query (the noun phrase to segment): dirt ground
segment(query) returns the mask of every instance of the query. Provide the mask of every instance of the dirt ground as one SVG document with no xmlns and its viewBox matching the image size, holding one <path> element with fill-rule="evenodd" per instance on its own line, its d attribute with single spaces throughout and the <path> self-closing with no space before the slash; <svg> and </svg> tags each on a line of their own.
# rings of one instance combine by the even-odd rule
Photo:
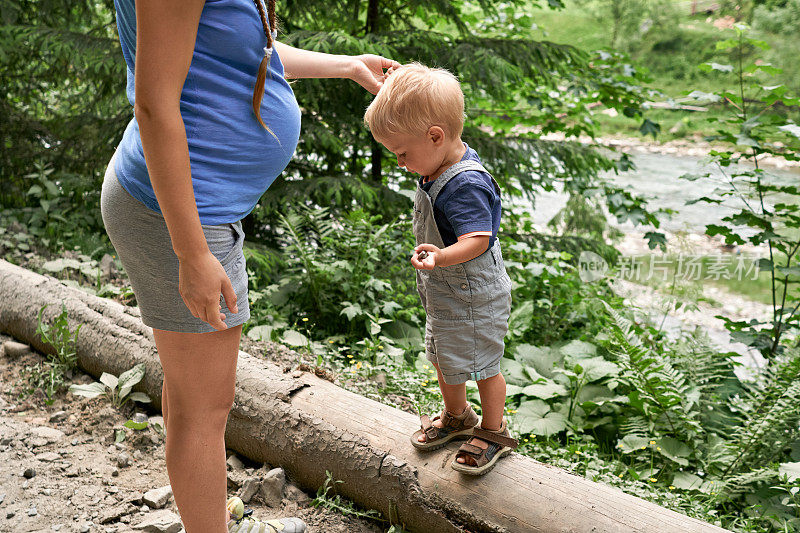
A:
<svg viewBox="0 0 800 533">
<path fill-rule="evenodd" d="M 89 399 L 61 392 L 49 406 L 41 394 L 21 399 L 21 371 L 25 366 L 43 361 L 43 357 L 34 352 L 11 358 L 0 349 L 0 519 L 0 532 L 96 532 L 161 531 L 175 533 L 182 530 L 179 521 L 159 528 L 153 525 L 143 530 L 135 527 L 161 514 L 179 513 L 171 496 L 162 508 L 154 508 L 144 496 L 148 491 L 169 485 L 165 462 L 163 436 L 152 424 L 162 422 L 159 413 L 141 404 L 124 406 L 121 412 L 103 398 Z M 349 533 L 374 533 L 386 531 L 388 527 L 370 520 L 344 516 L 340 513 L 311 505 L 314 495 L 301 492 L 288 478 L 280 508 L 266 506 L 259 492 L 245 507 L 254 509 L 254 516 L 264 519 L 282 516 L 299 516 L 309 525 L 308 532 Z M 239 494 L 237 483 L 271 468 L 240 458 L 244 464 L 229 466 L 228 496 Z M 149 418 L 150 425 L 143 430 L 124 429 L 126 438 L 115 445 L 115 430 L 135 416 Z M 72 378 L 72 383 L 89 383 L 96 380 L 87 374 L 79 373 Z M 275 359 L 291 358 L 291 351 L 276 350 Z M 242 348 L 254 354 L 258 347 L 244 341 Z M 0 333 L 0 346 L 11 338 Z"/>
</svg>

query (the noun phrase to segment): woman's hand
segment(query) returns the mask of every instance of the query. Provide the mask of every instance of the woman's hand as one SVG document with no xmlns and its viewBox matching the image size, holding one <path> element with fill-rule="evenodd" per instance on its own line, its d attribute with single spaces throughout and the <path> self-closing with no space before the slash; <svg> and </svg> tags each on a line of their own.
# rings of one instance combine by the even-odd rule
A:
<svg viewBox="0 0 800 533">
<path fill-rule="evenodd" d="M 417 269 L 422 270 L 432 270 L 443 262 L 443 251 L 439 248 L 431 244 L 424 243 L 415 247 L 411 260 L 412 265 Z"/>
<path fill-rule="evenodd" d="M 224 297 L 226 305 L 232 313 L 237 313 L 236 296 L 230 280 L 221 264 L 211 252 L 184 259 L 179 262 L 179 292 L 192 315 L 208 323 L 217 330 L 223 330 L 228 328 L 224 322 L 225 314 L 221 312 L 220 293 Z"/>
<path fill-rule="evenodd" d="M 401 67 L 400 63 L 374 54 L 363 54 L 365 55 L 352 56 L 353 61 L 351 67 L 352 71 L 349 78 L 358 83 L 368 91 L 373 94 L 377 94 L 386 79 L 392 70 Z M 385 68 L 390 70 L 384 73 Z"/>
</svg>

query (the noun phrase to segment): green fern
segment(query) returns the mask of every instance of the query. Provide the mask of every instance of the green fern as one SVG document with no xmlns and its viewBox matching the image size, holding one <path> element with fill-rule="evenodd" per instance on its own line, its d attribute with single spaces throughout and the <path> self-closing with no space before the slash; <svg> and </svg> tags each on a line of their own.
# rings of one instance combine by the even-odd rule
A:
<svg viewBox="0 0 800 533">
<path fill-rule="evenodd" d="M 693 442 L 694 437 L 702 433 L 703 429 L 699 422 L 697 404 L 689 400 L 692 387 L 684 374 L 672 365 L 666 357 L 646 347 L 639 336 L 634 332 L 632 323 L 604 302 L 605 306 L 613 320 L 610 333 L 612 341 L 611 353 L 615 355 L 623 368 L 623 378 L 629 382 L 631 388 L 638 396 L 638 401 L 642 402 L 643 415 L 648 419 L 653 430 L 684 438 L 689 443 Z"/>
<path fill-rule="evenodd" d="M 800 438 L 798 427 L 800 420 L 800 350 L 793 348 L 785 350 L 785 353 L 760 372 L 758 378 L 734 405 L 743 412 L 744 421 L 736 439 L 728 445 L 733 458 L 725 469 L 725 473 L 741 471 L 744 467 L 751 468 L 755 465 L 762 465 L 778 457 L 792 443 Z"/>
<path fill-rule="evenodd" d="M 785 387 L 779 385 L 767 391 L 765 395 L 766 401 L 760 403 L 758 410 L 748 414 L 745 425 L 730 445 L 731 451 L 735 456 L 722 475 L 767 463 L 784 451 L 792 442 L 796 442 L 800 435 L 797 424 L 800 420 L 800 377 Z"/>
</svg>

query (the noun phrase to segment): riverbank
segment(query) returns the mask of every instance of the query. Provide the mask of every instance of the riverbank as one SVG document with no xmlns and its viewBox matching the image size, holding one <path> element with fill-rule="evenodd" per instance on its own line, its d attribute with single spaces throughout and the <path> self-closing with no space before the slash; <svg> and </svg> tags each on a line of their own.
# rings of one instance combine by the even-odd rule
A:
<svg viewBox="0 0 800 533">
<path fill-rule="evenodd" d="M 594 140 L 588 137 L 579 137 L 576 141 L 586 144 L 599 144 L 623 153 L 658 154 L 702 159 L 707 157 L 712 150 L 722 151 L 728 150 L 729 146 L 713 144 L 707 141 L 700 134 L 686 139 L 675 139 L 662 142 L 658 140 L 620 136 L 609 136 L 599 137 Z M 759 166 L 780 170 L 796 171 L 800 173 L 800 161 L 788 161 L 782 158 L 763 154 L 758 158 Z M 566 136 L 562 133 L 546 134 L 543 139 L 553 141 L 567 141 Z"/>
</svg>

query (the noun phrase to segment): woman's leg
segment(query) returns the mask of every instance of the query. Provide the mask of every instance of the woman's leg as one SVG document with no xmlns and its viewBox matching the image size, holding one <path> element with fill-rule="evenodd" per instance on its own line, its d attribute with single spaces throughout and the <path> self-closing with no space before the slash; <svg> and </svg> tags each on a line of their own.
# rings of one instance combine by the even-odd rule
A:
<svg viewBox="0 0 800 533">
<path fill-rule="evenodd" d="M 162 381 L 162 391 L 161 404 L 162 416 L 164 423 L 164 430 L 166 431 L 167 422 L 168 416 L 168 402 L 167 395 L 166 378 L 166 374 Z"/>
<path fill-rule="evenodd" d="M 164 420 L 166 432 L 166 463 L 174 497 L 187 533 L 226 533 L 228 514 L 225 506 L 227 491 L 224 434 L 228 414 L 233 404 L 235 388 L 235 373 L 242 325 L 224 330 L 201 334 L 172 332 L 154 329 L 154 337 L 165 378 L 164 384 L 165 398 Z"/>
</svg>

